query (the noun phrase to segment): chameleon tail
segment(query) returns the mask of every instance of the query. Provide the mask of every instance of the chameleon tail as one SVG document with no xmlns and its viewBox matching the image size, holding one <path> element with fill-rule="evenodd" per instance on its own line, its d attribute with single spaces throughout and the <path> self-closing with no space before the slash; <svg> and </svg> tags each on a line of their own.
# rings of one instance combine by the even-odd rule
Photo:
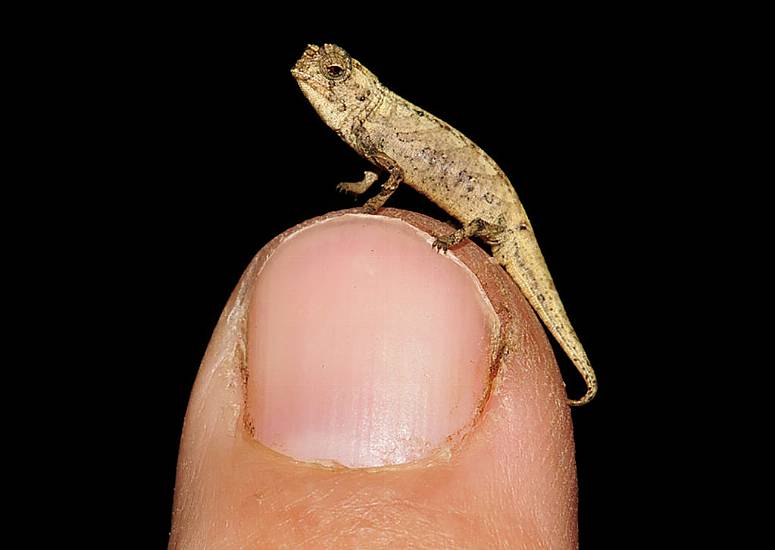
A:
<svg viewBox="0 0 775 550">
<path fill-rule="evenodd" d="M 578 399 L 569 399 L 568 403 L 573 406 L 579 406 L 589 403 L 597 393 L 597 378 L 584 349 L 568 318 L 563 305 L 552 281 L 539 248 L 531 232 L 519 232 L 516 242 L 502 245 L 493 251 L 496 258 L 517 284 L 546 327 L 570 359 L 585 381 L 587 388 L 586 393 Z M 543 266 L 543 269 L 534 269 L 533 266 Z"/>
</svg>

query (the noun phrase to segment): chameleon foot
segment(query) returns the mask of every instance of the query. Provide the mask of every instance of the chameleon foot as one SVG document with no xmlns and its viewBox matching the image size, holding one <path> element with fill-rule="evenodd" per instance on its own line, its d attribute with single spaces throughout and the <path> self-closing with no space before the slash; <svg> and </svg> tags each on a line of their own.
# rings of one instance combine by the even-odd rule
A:
<svg viewBox="0 0 775 550">
<path fill-rule="evenodd" d="M 435 239 L 432 245 L 433 249 L 437 251 L 442 254 L 445 254 L 449 248 L 455 244 L 454 239 L 451 239 L 452 235 L 446 235 L 448 236 L 440 237 Z"/>
<path fill-rule="evenodd" d="M 474 236 L 478 236 L 484 239 L 488 242 L 497 242 L 497 238 L 504 230 L 501 226 L 487 222 L 481 219 L 475 219 L 464 227 L 444 236 L 437 238 L 433 244 L 433 248 L 443 253 L 448 249 L 456 245 L 465 239 Z"/>
<path fill-rule="evenodd" d="M 377 174 L 371 171 L 364 171 L 364 175 L 363 179 L 357 182 L 342 182 L 337 185 L 336 189 L 340 192 L 357 195 L 359 195 L 365 192 L 376 182 L 378 178 Z"/>
</svg>

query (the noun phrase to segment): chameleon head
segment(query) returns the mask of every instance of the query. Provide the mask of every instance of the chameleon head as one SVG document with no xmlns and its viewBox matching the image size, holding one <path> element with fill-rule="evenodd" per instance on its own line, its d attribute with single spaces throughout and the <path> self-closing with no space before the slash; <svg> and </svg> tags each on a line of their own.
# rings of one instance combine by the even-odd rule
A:
<svg viewBox="0 0 775 550">
<path fill-rule="evenodd" d="M 340 47 L 332 44 L 326 44 L 321 47 L 314 45 L 308 46 L 291 71 L 302 91 L 324 121 L 334 130 L 341 131 L 351 117 L 365 108 L 375 99 L 380 87 L 376 77 Z"/>
</svg>

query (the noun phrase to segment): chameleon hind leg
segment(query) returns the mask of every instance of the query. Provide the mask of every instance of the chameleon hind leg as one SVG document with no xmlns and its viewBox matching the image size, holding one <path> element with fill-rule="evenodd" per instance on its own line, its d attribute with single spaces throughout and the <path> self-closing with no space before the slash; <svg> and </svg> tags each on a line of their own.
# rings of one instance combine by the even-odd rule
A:
<svg viewBox="0 0 775 550">
<path fill-rule="evenodd" d="M 490 223 L 478 218 L 463 226 L 464 227 L 453 232 L 447 235 L 436 238 L 433 244 L 433 248 L 443 253 L 450 248 L 456 245 L 464 239 L 474 236 L 480 237 L 489 243 L 497 241 L 498 236 L 504 232 L 505 228 L 499 225 Z"/>
</svg>

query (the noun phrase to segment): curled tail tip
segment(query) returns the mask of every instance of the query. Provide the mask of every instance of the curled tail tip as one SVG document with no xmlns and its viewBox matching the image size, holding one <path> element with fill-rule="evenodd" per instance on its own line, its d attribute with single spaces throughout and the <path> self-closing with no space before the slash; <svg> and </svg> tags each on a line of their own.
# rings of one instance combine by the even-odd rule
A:
<svg viewBox="0 0 775 550">
<path fill-rule="evenodd" d="M 582 406 L 588 404 L 596 396 L 597 392 L 597 385 L 588 387 L 587 391 L 581 398 L 577 399 L 568 399 L 567 401 L 570 406 Z"/>
</svg>

